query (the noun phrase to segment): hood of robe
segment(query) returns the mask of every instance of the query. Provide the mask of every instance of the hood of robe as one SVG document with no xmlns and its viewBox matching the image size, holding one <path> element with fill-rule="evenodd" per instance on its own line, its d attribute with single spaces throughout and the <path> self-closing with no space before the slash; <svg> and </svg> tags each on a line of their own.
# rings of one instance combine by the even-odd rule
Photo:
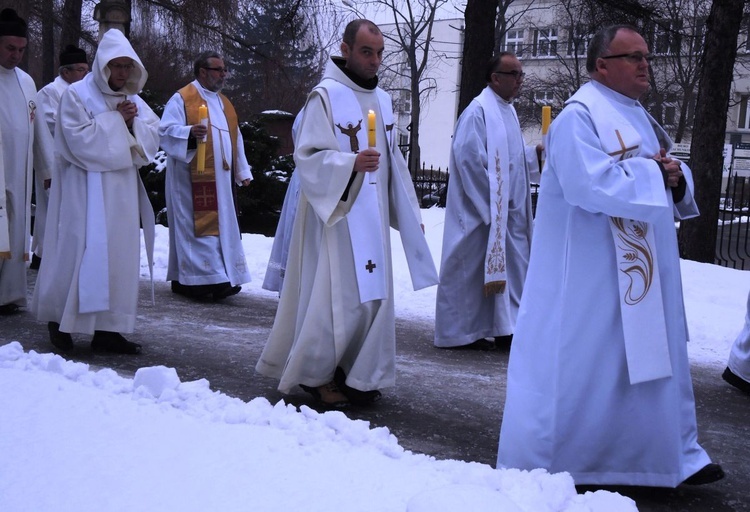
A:
<svg viewBox="0 0 750 512">
<path fill-rule="evenodd" d="M 148 78 L 148 74 L 140 59 L 124 34 L 119 29 L 110 29 L 105 33 L 100 42 L 96 52 L 91 71 L 94 81 L 103 93 L 114 95 L 136 95 L 142 90 Z M 109 87 L 110 70 L 106 65 L 112 60 L 121 57 L 127 57 L 132 59 L 134 67 L 125 85 L 119 91 L 114 91 Z"/>
</svg>

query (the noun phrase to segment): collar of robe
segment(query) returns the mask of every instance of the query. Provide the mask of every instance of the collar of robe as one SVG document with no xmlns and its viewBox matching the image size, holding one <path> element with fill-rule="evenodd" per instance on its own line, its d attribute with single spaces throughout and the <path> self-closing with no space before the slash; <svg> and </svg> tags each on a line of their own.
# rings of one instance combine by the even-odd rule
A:
<svg viewBox="0 0 750 512">
<path fill-rule="evenodd" d="M 368 90 L 374 90 L 378 84 L 378 77 L 376 76 L 370 79 L 365 79 L 356 74 L 352 71 L 345 67 L 347 61 L 341 57 L 332 57 L 332 60 L 343 73 L 358 86 Z"/>
</svg>

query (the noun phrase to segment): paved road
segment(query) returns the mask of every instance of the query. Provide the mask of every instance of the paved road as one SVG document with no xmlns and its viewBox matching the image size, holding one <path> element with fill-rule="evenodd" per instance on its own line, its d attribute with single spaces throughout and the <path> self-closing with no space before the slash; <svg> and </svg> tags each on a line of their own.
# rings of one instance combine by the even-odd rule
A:
<svg viewBox="0 0 750 512">
<path fill-rule="evenodd" d="M 369 421 L 372 427 L 387 426 L 404 448 L 443 459 L 457 459 L 494 465 L 505 386 L 508 351 L 482 352 L 440 350 L 432 347 L 432 325 L 398 320 L 397 388 L 386 390 L 383 399 L 373 408 L 348 410 L 348 417 Z M 130 338 L 144 344 L 144 352 L 137 356 L 104 355 L 91 352 L 86 337 L 75 336 L 76 350 L 66 358 L 88 363 L 95 367 L 109 367 L 128 377 L 143 366 L 164 365 L 176 368 L 182 382 L 206 377 L 213 389 L 247 400 L 261 396 L 274 403 L 282 398 L 273 381 L 255 374 L 253 370 L 273 322 L 277 301 L 242 293 L 221 303 L 196 303 L 172 294 L 166 283 L 156 283 L 156 306 L 150 306 L 147 282 L 141 282 L 141 306 L 135 332 Z M 634 498 L 641 511 L 681 511 L 750 512 L 750 493 L 746 487 L 750 473 L 750 398 L 725 384 L 715 369 L 694 367 L 693 372 L 701 442 L 713 459 L 723 464 L 728 476 L 720 483 L 696 488 L 682 487 L 672 490 L 641 488 L 615 488 L 611 489 Z M 13 340 L 21 341 L 26 351 L 50 352 L 45 326 L 35 322 L 28 312 L 10 317 L 0 317 L 0 344 Z M 286 397 L 288 404 L 313 406 L 308 396 L 301 392 Z M 30 270 L 30 282 L 36 276 Z"/>
</svg>

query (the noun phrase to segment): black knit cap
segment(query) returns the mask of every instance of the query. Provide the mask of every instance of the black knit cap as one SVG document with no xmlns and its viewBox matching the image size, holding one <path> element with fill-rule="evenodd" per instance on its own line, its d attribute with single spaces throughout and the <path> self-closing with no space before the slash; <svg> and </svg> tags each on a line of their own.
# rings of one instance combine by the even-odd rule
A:
<svg viewBox="0 0 750 512">
<path fill-rule="evenodd" d="M 60 66 L 64 66 L 81 63 L 87 63 L 87 56 L 84 50 L 73 45 L 67 45 L 65 49 L 60 53 L 59 58 L 59 62 Z"/>
<path fill-rule="evenodd" d="M 27 37 L 27 25 L 25 21 L 18 16 L 15 10 L 7 8 L 0 11 L 0 36 L 13 36 L 25 38 Z"/>
</svg>

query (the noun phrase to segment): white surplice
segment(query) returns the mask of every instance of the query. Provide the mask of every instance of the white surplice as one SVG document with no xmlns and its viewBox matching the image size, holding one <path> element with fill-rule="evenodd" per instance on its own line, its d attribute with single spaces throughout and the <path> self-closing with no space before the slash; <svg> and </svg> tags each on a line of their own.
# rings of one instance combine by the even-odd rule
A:
<svg viewBox="0 0 750 512">
<path fill-rule="evenodd" d="M 0 258 L 0 305 L 13 303 L 19 306 L 27 306 L 26 260 L 29 256 L 30 211 L 33 169 L 37 172 L 41 181 L 49 178 L 54 161 L 52 140 L 39 113 L 36 86 L 28 74 L 17 68 L 9 70 L 0 65 L 0 160 L 0 242 L 0 252 L 10 252 L 10 259 Z"/>
<path fill-rule="evenodd" d="M 61 96 L 70 84 L 58 75 L 53 81 L 38 91 L 38 107 L 41 117 L 53 138 L 54 134 L 57 112 Z M 33 239 L 31 249 L 39 257 L 43 257 L 43 243 L 49 199 L 49 191 L 44 186 L 43 176 L 39 172 L 35 172 L 35 215 Z"/>
<path fill-rule="evenodd" d="M 288 184 L 272 246 L 262 288 L 271 291 L 281 292 L 285 275 L 295 216 L 299 200 L 300 185 L 298 173 L 293 172 Z M 295 118 L 292 128 L 292 138 L 295 143 L 304 110 L 302 109 Z"/>
<path fill-rule="evenodd" d="M 55 145 L 60 161 L 52 180 L 44 256 L 40 269 L 32 304 L 39 320 L 60 323 L 60 331 L 92 334 L 96 329 L 124 333 L 133 332 L 136 316 L 140 271 L 140 234 L 142 225 L 149 261 L 153 250 L 154 214 L 137 169 L 153 160 L 158 148 L 158 117 L 136 93 L 142 89 L 147 77 L 145 69 L 124 35 L 116 29 L 110 29 L 100 42 L 90 74 L 70 86 L 62 96 L 55 131 Z M 112 91 L 107 83 L 109 73 L 108 62 L 119 57 L 130 57 L 135 66 L 126 85 L 118 91 Z M 130 131 L 115 106 L 126 99 L 136 103 L 138 111 Z"/>
<path fill-rule="evenodd" d="M 282 293 L 273 328 L 255 369 L 260 373 L 279 380 L 279 391 L 288 392 L 296 385 L 320 386 L 332 380 L 336 367 L 340 366 L 347 375 L 347 385 L 363 391 L 393 386 L 395 382 L 395 323 L 389 224 L 400 230 L 415 288 L 436 284 L 437 276 L 432 259 L 420 228 L 421 218 L 413 186 L 404 160 L 383 123 L 377 91 L 355 85 L 332 60 L 326 70 L 325 76 L 351 88 L 362 109 L 358 118 L 366 123 L 368 110 L 373 110 L 377 117 L 376 148 L 381 154 L 375 185 L 365 173 L 352 174 L 356 154 L 342 150 L 334 130 L 331 104 L 325 89 L 316 88 L 308 98 L 295 150 L 295 161 L 301 189 Z M 378 211 L 385 248 L 386 299 L 360 302 L 348 216 L 362 187 L 376 187 Z"/>
<path fill-rule="evenodd" d="M 478 101 L 471 102 L 460 116 L 454 132 L 450 164 L 450 180 L 446 205 L 440 281 L 437 292 L 434 344 L 439 347 L 455 347 L 469 344 L 481 338 L 513 334 L 530 252 L 533 221 L 530 194 L 530 181 L 538 181 L 539 172 L 535 146 L 525 146 L 514 106 L 493 93 L 500 118 L 505 131 L 494 135 L 505 139 L 500 147 L 507 148 L 507 153 L 501 157 L 509 172 L 507 217 L 505 244 L 507 283 L 505 291 L 485 297 L 485 259 L 491 227 L 490 196 L 490 174 L 488 170 L 487 125 L 484 109 Z"/>
<path fill-rule="evenodd" d="M 232 180 L 239 184 L 246 179 L 252 179 L 251 169 L 245 156 L 243 139 L 238 127 L 236 149 L 232 146 L 226 118 L 223 113 L 223 104 L 217 93 L 204 89 L 197 80 L 192 83 L 206 102 L 211 120 L 219 220 L 219 235 L 196 237 L 194 225 L 193 192 L 190 167 L 197 149 L 188 149 L 188 139 L 191 127 L 186 124 L 184 101 L 179 93 L 174 94 L 165 107 L 159 129 L 162 149 L 168 154 L 165 189 L 170 245 L 167 280 L 172 281 L 176 280 L 185 285 L 205 285 L 229 282 L 233 287 L 251 280 L 242 245 L 232 191 Z M 234 153 L 237 153 L 237 168 L 234 172 L 223 169 L 223 159 L 231 165 Z"/>
<path fill-rule="evenodd" d="M 744 326 L 732 345 L 727 365 L 734 374 L 746 381 L 750 383 L 750 292 L 748 296 L 746 313 Z"/>
<path fill-rule="evenodd" d="M 668 150 L 672 143 L 639 103 L 592 81 L 581 88 L 551 125 L 546 165 L 541 182 L 531 257 L 509 362 L 506 400 L 500 435 L 498 466 L 524 469 L 543 468 L 551 472 L 569 471 L 577 484 L 636 485 L 674 487 L 711 461 L 698 443 L 694 401 L 686 344 L 688 339 L 674 219 L 697 216 L 689 169 L 683 165 L 688 189 L 681 202 L 674 204 L 654 157 L 662 146 Z M 649 222 L 653 230 L 663 302 L 661 313 L 665 319 L 672 376 L 630 385 L 619 296 L 618 271 L 609 217 L 619 217 Z M 586 102 L 607 102 L 643 138 L 636 155 L 623 161 L 604 152 Z"/>
</svg>

